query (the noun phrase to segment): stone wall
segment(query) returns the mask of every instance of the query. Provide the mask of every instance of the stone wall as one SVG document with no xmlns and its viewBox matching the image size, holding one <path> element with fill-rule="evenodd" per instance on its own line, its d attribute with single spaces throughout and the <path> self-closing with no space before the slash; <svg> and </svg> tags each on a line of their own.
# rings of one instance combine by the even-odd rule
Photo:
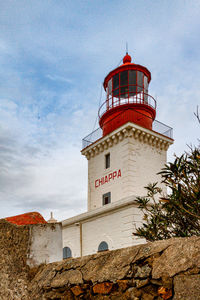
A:
<svg viewBox="0 0 200 300">
<path fill-rule="evenodd" d="M 200 237 L 184 238 L 179 238 L 162 241 L 111 251 L 104 252 L 89 256 L 57 262 L 32 268 L 27 265 L 27 256 L 29 256 L 29 244 L 31 239 L 29 226 L 17 226 L 0 219 L 0 234 L 1 238 L 0 249 L 0 300 L 53 300 L 97 299 L 114 300 L 118 299 L 149 300 L 157 299 L 190 300 L 200 300 Z"/>
<path fill-rule="evenodd" d="M 18 226 L 10 223 L 4 220 L 0 220 L 0 299 L 5 300 L 23 299 L 27 299 L 28 296 L 27 287 L 29 279 L 28 278 L 29 268 L 26 263 L 29 250 L 29 241 L 30 237 L 29 230 L 28 226 Z"/>
<path fill-rule="evenodd" d="M 82 258 L 70 259 L 41 267 L 32 280 L 28 289 L 33 300 L 48 299 L 64 299 L 114 299 L 154 300 L 152 299 L 196 300 L 200 299 L 200 237 L 193 237 L 191 238 L 179 238 L 156 242 L 112 251 L 104 252 Z"/>
<path fill-rule="evenodd" d="M 35 271 L 34 268 L 38 266 L 39 264 L 47 262 L 53 262 L 62 259 L 62 231 L 61 224 L 38 224 L 21 226 L 11 223 L 4 219 L 0 219 L 0 300 L 14 300 L 29 299 L 29 293 L 27 289 L 29 283 Z"/>
</svg>

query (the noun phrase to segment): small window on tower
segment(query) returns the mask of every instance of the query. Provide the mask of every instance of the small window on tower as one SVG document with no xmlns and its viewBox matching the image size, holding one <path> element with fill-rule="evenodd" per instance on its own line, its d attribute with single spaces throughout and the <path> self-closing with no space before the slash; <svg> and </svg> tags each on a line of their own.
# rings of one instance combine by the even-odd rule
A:
<svg viewBox="0 0 200 300">
<path fill-rule="evenodd" d="M 103 205 L 105 205 L 111 203 L 111 192 L 110 192 L 103 194 Z"/>
<path fill-rule="evenodd" d="M 106 169 L 110 167 L 110 153 L 109 153 L 105 155 L 105 167 Z"/>
</svg>

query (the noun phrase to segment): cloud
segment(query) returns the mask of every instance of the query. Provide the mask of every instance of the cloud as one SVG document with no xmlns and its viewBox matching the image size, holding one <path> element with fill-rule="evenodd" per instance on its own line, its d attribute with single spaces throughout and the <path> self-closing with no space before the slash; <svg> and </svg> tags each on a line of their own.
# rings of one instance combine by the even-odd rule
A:
<svg viewBox="0 0 200 300">
<path fill-rule="evenodd" d="M 100 100 L 104 102 L 105 96 L 104 91 L 101 98 L 101 85 L 106 74 L 118 65 L 124 54 L 126 41 L 128 41 L 129 51 L 133 58 L 133 62 L 144 65 L 150 69 L 152 76 L 149 93 L 156 97 L 158 105 L 157 118 L 161 121 L 174 128 L 175 144 L 169 149 L 169 159 L 172 159 L 173 153 L 181 154 L 186 148 L 186 144 L 191 142 L 195 144 L 199 133 L 199 128 L 193 114 L 199 102 L 199 32 L 200 28 L 199 3 L 187 1 L 164 1 L 148 2 L 143 0 L 139 1 L 98 1 L 30 1 L 20 0 L 16 2 L 8 0 L 0 3 L 0 27 L 1 33 L 0 46 L 0 183 L 1 217 L 38 209 L 47 219 L 51 210 L 55 211 L 55 218 L 62 219 L 86 210 L 87 194 L 87 160 L 80 155 L 81 139 L 93 130 Z"/>
<path fill-rule="evenodd" d="M 65 78 L 61 76 L 51 75 L 50 74 L 46 75 L 47 78 L 53 81 L 60 81 L 68 83 L 72 83 L 72 80 L 67 78 Z"/>
</svg>

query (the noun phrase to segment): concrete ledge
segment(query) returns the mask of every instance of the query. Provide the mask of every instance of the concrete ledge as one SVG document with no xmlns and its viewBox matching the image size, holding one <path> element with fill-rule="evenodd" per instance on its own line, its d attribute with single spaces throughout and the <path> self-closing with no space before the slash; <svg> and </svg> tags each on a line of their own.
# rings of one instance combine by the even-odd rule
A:
<svg viewBox="0 0 200 300">
<path fill-rule="evenodd" d="M 136 200 L 136 196 L 129 196 L 131 197 L 127 197 L 113 203 L 110 203 L 104 206 L 90 211 L 85 213 L 83 213 L 68 219 L 62 221 L 62 225 L 63 227 L 86 220 L 88 220 L 92 218 L 106 213 L 120 209 L 126 206 L 126 207 L 131 205 L 137 207 L 139 207 L 138 206 L 135 200 Z"/>
</svg>

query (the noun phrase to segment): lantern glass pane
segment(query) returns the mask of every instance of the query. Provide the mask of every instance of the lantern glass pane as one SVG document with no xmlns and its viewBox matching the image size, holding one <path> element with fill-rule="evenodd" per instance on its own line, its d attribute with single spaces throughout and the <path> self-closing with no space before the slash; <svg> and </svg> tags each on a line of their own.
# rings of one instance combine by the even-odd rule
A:
<svg viewBox="0 0 200 300">
<path fill-rule="evenodd" d="M 120 86 L 122 87 L 123 86 L 127 86 L 128 84 L 128 71 L 124 71 L 120 73 Z"/>
<path fill-rule="evenodd" d="M 119 74 L 117 74 L 113 76 L 113 90 L 117 89 L 118 87 L 119 89 Z"/>
<path fill-rule="evenodd" d="M 144 90 L 146 94 L 148 91 L 148 80 L 146 76 L 144 76 Z"/>
<path fill-rule="evenodd" d="M 132 70 L 129 70 L 129 94 L 130 96 L 134 96 L 136 93 L 136 71 Z"/>
<path fill-rule="evenodd" d="M 120 73 L 120 98 L 128 98 L 128 71 L 124 71 Z"/>
<path fill-rule="evenodd" d="M 108 94 L 110 95 L 112 92 L 112 77 L 108 82 Z"/>
<path fill-rule="evenodd" d="M 137 91 L 139 94 L 142 90 L 143 92 L 143 73 L 139 71 L 137 73 L 137 84 L 138 88 L 137 86 Z"/>
</svg>

